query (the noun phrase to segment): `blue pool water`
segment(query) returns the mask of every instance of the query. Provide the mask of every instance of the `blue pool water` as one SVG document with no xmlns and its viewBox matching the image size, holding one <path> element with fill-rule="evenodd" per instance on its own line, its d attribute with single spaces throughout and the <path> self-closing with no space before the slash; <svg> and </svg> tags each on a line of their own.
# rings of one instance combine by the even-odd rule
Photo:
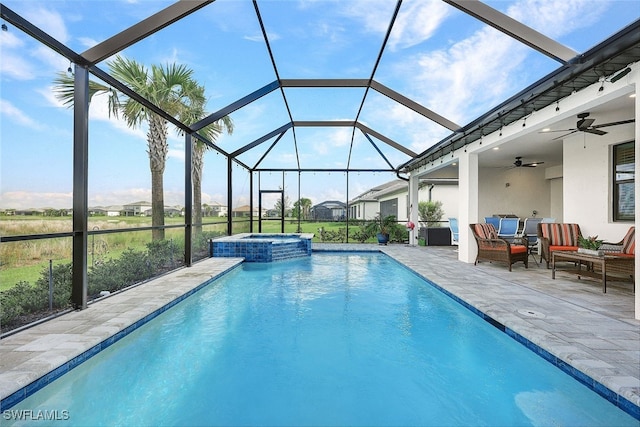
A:
<svg viewBox="0 0 640 427">
<path fill-rule="evenodd" d="M 286 262 L 245 264 L 164 313 L 12 408 L 12 410 L 57 411 L 60 425 L 120 425 L 127 426 L 193 425 L 303 425 L 538 426 L 637 426 L 639 422 L 387 257 L 379 254 L 319 254 Z"/>
</svg>

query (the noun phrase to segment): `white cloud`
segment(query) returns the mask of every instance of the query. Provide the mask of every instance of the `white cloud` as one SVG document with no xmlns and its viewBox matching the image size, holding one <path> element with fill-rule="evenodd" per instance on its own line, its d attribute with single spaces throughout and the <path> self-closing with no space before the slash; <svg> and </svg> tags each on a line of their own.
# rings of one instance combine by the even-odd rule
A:
<svg viewBox="0 0 640 427">
<path fill-rule="evenodd" d="M 527 0 L 513 5 L 508 9 L 507 14 L 542 33 L 549 37 L 559 37 L 569 33 L 579 28 L 590 26 L 597 21 L 602 13 L 606 11 L 608 2 L 604 1 L 582 0 Z"/>
<path fill-rule="evenodd" d="M 28 116 L 28 115 L 15 106 L 9 101 L 0 98 L 0 114 L 4 117 L 17 124 L 34 129 L 43 129 L 42 125 L 37 121 Z"/>
<path fill-rule="evenodd" d="M 183 164 L 185 159 L 185 154 L 184 149 L 169 148 L 167 155 L 168 160 L 169 159 L 175 159 L 181 161 Z"/>
<path fill-rule="evenodd" d="M 72 207 L 72 192 L 36 192 L 14 191 L 4 192 L 0 194 L 0 206 L 4 208 L 23 209 L 31 208 L 48 207 L 59 209 Z"/>
<path fill-rule="evenodd" d="M 140 139 L 146 142 L 146 137 L 144 129 L 140 128 L 141 127 L 133 128 L 129 127 L 124 119 L 120 117 L 115 117 L 109 113 L 108 100 L 108 94 L 104 93 L 95 95 L 92 97 L 89 111 L 89 116 L 91 120 L 100 120 L 108 123 L 118 130 L 124 133 Z"/>
<path fill-rule="evenodd" d="M 127 188 L 125 189 L 120 189 L 108 192 L 89 195 L 88 206 L 103 206 L 118 205 L 136 202 L 137 201 L 151 201 L 151 188 Z"/>
<path fill-rule="evenodd" d="M 32 23 L 60 42 L 65 43 L 69 40 L 68 32 L 63 18 L 58 12 L 39 7 L 37 8 L 33 8 L 25 13 L 25 17 Z"/>
<path fill-rule="evenodd" d="M 2 31 L 0 34 L 0 45 L 3 50 L 3 56 L 5 49 L 19 49 L 24 47 L 24 43 L 23 40 L 16 36 L 13 32 L 7 31 Z"/>
<path fill-rule="evenodd" d="M 0 61 L 0 74 L 2 74 L 2 79 L 4 80 L 8 77 L 17 80 L 30 80 L 34 79 L 36 74 L 35 67 L 22 56 L 3 48 L 2 51 L 2 61 Z"/>
<path fill-rule="evenodd" d="M 376 1 L 368 0 L 352 0 L 354 1 L 342 2 L 341 4 L 344 8 L 343 12 L 346 16 L 357 19 L 363 23 L 365 30 L 377 33 L 385 34 L 388 28 L 390 16 L 394 9 L 394 3 L 387 0 L 380 0 Z"/>
<path fill-rule="evenodd" d="M 403 3 L 393 28 L 389 41 L 389 47 L 393 50 L 397 48 L 405 48 L 417 45 L 429 39 L 449 14 L 450 10 L 450 6 L 439 0 L 412 0 Z"/>
<path fill-rule="evenodd" d="M 94 39 L 87 37 L 78 37 L 79 42 L 88 49 L 98 44 L 98 43 L 99 42 Z"/>
<path fill-rule="evenodd" d="M 244 39 L 249 41 L 262 43 L 264 42 L 264 38 L 262 34 L 260 33 L 261 34 L 251 35 L 247 35 L 243 37 Z M 276 33 L 267 32 L 267 36 L 270 42 L 271 43 L 280 39 L 282 39 L 280 35 Z"/>
</svg>

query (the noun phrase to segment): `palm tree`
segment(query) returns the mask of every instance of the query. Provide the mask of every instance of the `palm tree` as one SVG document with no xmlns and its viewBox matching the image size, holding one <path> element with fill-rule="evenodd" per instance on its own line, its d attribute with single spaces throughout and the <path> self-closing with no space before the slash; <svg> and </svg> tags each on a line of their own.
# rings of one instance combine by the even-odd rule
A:
<svg viewBox="0 0 640 427">
<path fill-rule="evenodd" d="M 117 56 L 114 60 L 107 63 L 113 76 L 131 89 L 174 117 L 179 117 L 193 104 L 204 103 L 204 94 L 200 87 L 192 78 L 193 71 L 182 65 L 152 66 L 150 70 L 136 61 Z M 151 173 L 153 241 L 164 239 L 164 228 L 154 228 L 164 226 L 164 200 L 163 177 L 168 151 L 167 135 L 168 129 L 167 121 L 131 98 L 127 97 L 111 88 L 96 82 L 89 81 L 89 97 L 99 93 L 109 93 L 109 112 L 117 117 L 120 113 L 130 127 L 137 127 L 144 122 L 148 123 L 147 139 Z M 64 104 L 73 105 L 73 78 L 64 73 L 59 73 L 58 77 L 54 80 L 56 95 Z"/>
<path fill-rule="evenodd" d="M 204 167 L 204 153 L 210 146 L 196 138 L 192 138 L 192 157 L 193 215 L 194 231 L 196 235 L 201 233 L 202 229 L 202 175 Z M 215 142 L 220 134 L 225 130 L 229 134 L 233 134 L 233 122 L 229 116 L 225 116 L 220 119 L 198 131 L 199 135 L 210 141 Z M 201 96 L 197 99 L 203 102 L 196 102 L 192 103 L 189 109 L 184 111 L 184 115 L 180 118 L 185 124 L 190 125 L 207 116 L 204 110 L 204 87 L 200 85 Z"/>
<path fill-rule="evenodd" d="M 303 220 L 309 219 L 308 218 L 312 202 L 310 199 L 304 197 L 294 203 L 294 210 L 297 214 L 297 216 Z"/>
</svg>

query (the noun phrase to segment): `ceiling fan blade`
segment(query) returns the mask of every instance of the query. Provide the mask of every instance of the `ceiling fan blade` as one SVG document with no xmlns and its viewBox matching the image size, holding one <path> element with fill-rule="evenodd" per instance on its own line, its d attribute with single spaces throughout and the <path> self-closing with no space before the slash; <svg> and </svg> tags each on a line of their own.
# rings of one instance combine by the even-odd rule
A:
<svg viewBox="0 0 640 427">
<path fill-rule="evenodd" d="M 626 120 L 596 125 L 595 125 L 591 127 L 595 129 L 599 128 L 613 126 L 624 124 L 632 123 L 635 122 L 635 119 L 630 119 Z"/>
<path fill-rule="evenodd" d="M 553 141 L 564 138 L 565 137 L 578 131 L 579 130 L 573 130 L 573 131 L 566 134 L 552 139 L 552 141 Z"/>
<path fill-rule="evenodd" d="M 572 128 L 570 129 L 550 130 L 544 130 L 537 132 L 542 134 L 546 133 L 563 132 L 567 132 L 576 131 L 579 129 Z"/>
<path fill-rule="evenodd" d="M 524 164 L 520 165 L 523 167 L 537 167 L 539 165 L 544 164 L 544 162 L 533 162 Z"/>
<path fill-rule="evenodd" d="M 601 136 L 607 134 L 607 132 L 597 129 L 591 128 L 587 128 L 589 129 L 584 129 L 584 133 L 585 132 Z"/>
<path fill-rule="evenodd" d="M 584 130 L 592 125 L 595 120 L 596 119 L 591 119 L 583 118 L 577 122 L 577 126 L 578 130 Z"/>
</svg>

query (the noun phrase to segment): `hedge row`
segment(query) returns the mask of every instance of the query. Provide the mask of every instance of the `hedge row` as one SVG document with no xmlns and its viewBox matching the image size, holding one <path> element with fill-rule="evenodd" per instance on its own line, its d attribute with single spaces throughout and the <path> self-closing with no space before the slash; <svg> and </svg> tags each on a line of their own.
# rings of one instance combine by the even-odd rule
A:
<svg viewBox="0 0 640 427">
<path fill-rule="evenodd" d="M 103 291 L 115 292 L 176 268 L 183 264 L 184 246 L 169 239 L 148 243 L 146 251 L 126 250 L 119 258 L 106 260 L 91 267 L 88 272 L 88 299 L 94 299 Z M 26 322 L 21 318 L 38 313 L 47 314 L 49 310 L 49 268 L 41 273 L 40 277 L 33 285 L 23 280 L 7 290 L 0 292 L 0 324 L 4 327 Z M 52 306 L 54 310 L 60 310 L 71 306 L 72 268 L 71 263 L 58 265 L 52 267 L 53 302 Z M 201 234 L 193 246 L 202 252 L 207 245 L 208 239 L 221 234 L 213 232 Z"/>
</svg>

